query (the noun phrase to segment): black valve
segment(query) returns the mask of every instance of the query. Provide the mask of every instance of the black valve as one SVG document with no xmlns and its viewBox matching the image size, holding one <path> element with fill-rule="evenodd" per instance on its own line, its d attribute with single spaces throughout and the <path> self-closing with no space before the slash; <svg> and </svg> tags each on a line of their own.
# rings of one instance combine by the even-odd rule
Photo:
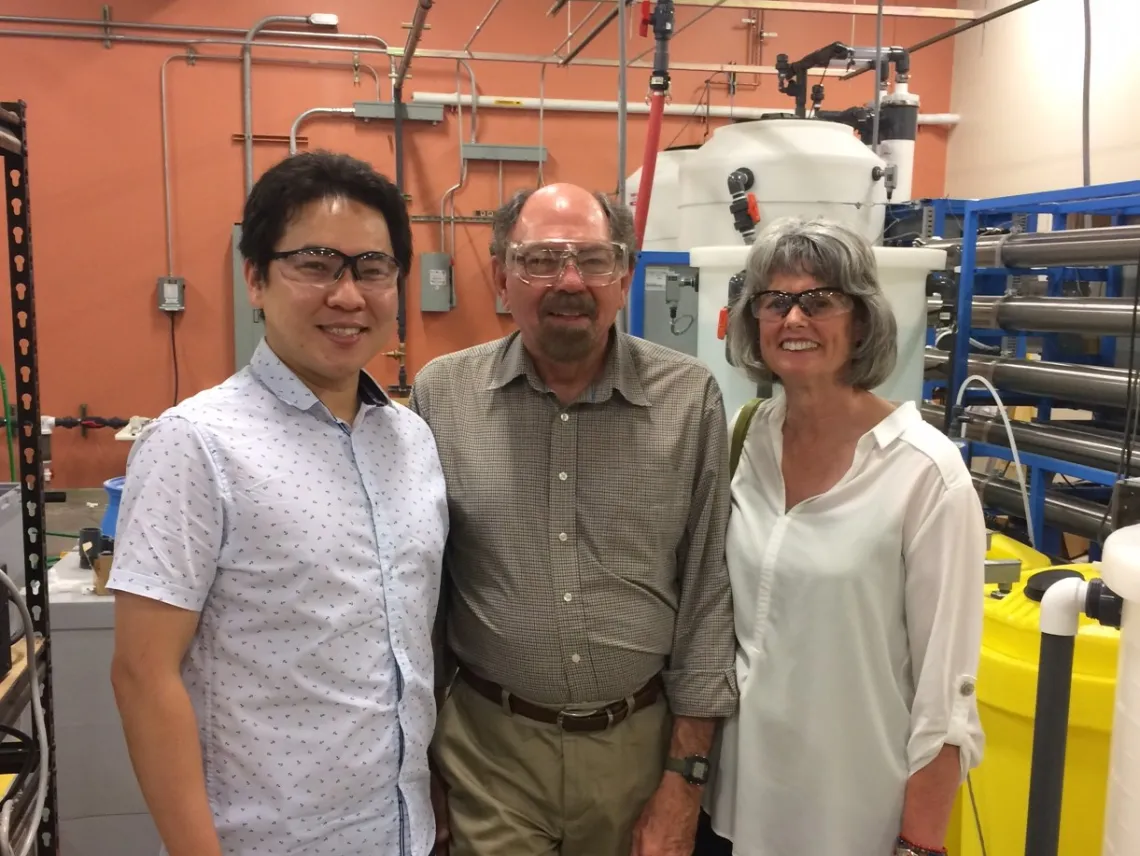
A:
<svg viewBox="0 0 1140 856">
<path fill-rule="evenodd" d="M 1088 582 L 1085 607 L 1085 612 L 1088 617 L 1098 621 L 1101 625 L 1120 629 L 1122 619 L 1123 599 L 1109 588 L 1101 578 L 1094 578 Z"/>
<path fill-rule="evenodd" d="M 743 237 L 746 243 L 751 244 L 755 235 L 755 228 L 759 218 L 759 213 L 755 199 L 749 191 L 755 184 L 755 174 L 747 167 L 740 167 L 728 175 L 727 184 L 731 197 L 729 209 L 734 221 L 734 227 Z"/>
</svg>

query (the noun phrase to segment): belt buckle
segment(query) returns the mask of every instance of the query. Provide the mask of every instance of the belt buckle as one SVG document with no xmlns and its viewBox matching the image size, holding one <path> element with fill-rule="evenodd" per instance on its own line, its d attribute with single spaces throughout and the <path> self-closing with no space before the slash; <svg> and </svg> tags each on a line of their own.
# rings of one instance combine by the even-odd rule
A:
<svg viewBox="0 0 1140 856">
<path fill-rule="evenodd" d="M 562 709 L 558 711 L 556 720 L 559 727 L 565 730 L 564 719 L 576 720 L 584 720 L 604 712 L 607 718 L 606 728 L 611 727 L 614 723 L 614 714 L 612 710 L 608 708 L 602 708 L 589 711 L 573 711 Z"/>
</svg>

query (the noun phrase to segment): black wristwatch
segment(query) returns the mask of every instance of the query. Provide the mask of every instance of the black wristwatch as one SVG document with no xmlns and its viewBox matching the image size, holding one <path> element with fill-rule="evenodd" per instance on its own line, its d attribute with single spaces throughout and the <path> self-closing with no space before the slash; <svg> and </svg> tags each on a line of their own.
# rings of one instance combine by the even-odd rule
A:
<svg viewBox="0 0 1140 856">
<path fill-rule="evenodd" d="M 698 755 L 693 755 L 683 758 L 676 758 L 670 757 L 666 759 L 665 770 L 679 773 L 691 785 L 704 785 L 708 782 L 710 773 L 710 764 L 708 758 Z"/>
</svg>

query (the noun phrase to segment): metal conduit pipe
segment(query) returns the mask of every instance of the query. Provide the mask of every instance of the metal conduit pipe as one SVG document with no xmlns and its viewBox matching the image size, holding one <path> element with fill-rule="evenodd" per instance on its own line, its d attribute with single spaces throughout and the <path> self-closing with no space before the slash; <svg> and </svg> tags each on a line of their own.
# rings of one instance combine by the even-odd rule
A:
<svg viewBox="0 0 1140 856">
<path fill-rule="evenodd" d="M 428 11 L 432 8 L 433 0 L 419 0 L 401 59 L 393 80 L 394 88 L 402 88 L 405 77 L 421 37 Z"/>
<path fill-rule="evenodd" d="M 163 188 L 165 216 L 167 274 L 174 277 L 173 223 L 169 145 L 167 80 L 167 70 L 170 63 L 177 59 L 200 61 L 216 61 L 241 62 L 241 55 L 200 54 L 176 53 L 165 58 L 160 68 L 160 116 L 163 169 Z M 375 68 L 367 64 L 341 63 L 317 60 L 254 57 L 253 62 L 257 64 L 267 64 L 286 65 L 315 68 L 338 68 L 357 69 L 371 74 L 375 85 L 376 100 L 380 100 L 380 78 Z"/>
<path fill-rule="evenodd" d="M 1107 506 L 1046 489 L 1044 497 L 1044 516 L 1046 522 L 1066 532 L 1099 542 L 1112 530 Z M 971 473 L 974 486 L 983 503 L 1020 517 L 1024 516 L 1024 506 L 1019 488 L 1013 480 L 1001 478 L 991 479 L 976 473 Z"/>
<path fill-rule="evenodd" d="M 241 51 L 242 59 L 243 125 L 245 194 L 247 198 L 252 191 L 254 180 L 252 114 L 252 45 L 259 32 L 273 24 L 281 23 L 335 28 L 338 22 L 336 15 L 315 14 L 307 16 L 283 15 L 266 16 L 255 23 L 247 32 L 244 38 Z"/>
<path fill-rule="evenodd" d="M 92 41 L 125 44 L 163 45 L 192 48 L 204 45 L 217 45 L 241 47 L 245 45 L 244 39 L 218 38 L 213 37 L 188 39 L 156 36 L 144 36 L 113 34 L 75 33 L 18 29 L 20 30 L 0 30 L 0 37 L 43 39 L 57 39 L 67 41 Z M 389 55 L 387 47 L 376 47 L 334 44 L 269 41 L 258 39 L 253 42 L 253 46 L 298 50 L 325 51 Z M 311 33 L 308 37 L 318 39 L 338 34 L 329 34 Z M 370 36 L 351 36 L 363 40 L 380 39 Z M 263 31 L 260 35 L 265 36 L 270 31 Z"/>
<path fill-rule="evenodd" d="M 301 50 L 344 52 L 356 54 L 365 53 L 388 54 L 387 48 L 333 44 L 279 42 L 258 40 L 253 42 L 242 39 L 205 38 L 199 39 L 180 39 L 161 37 L 108 34 L 69 33 L 22 30 L 0 30 L 0 37 L 39 38 L 78 41 L 91 41 L 136 44 L 166 45 L 184 48 L 194 48 L 204 45 L 218 45 L 237 46 L 243 50 L 243 128 L 245 189 L 247 197 L 252 188 L 252 122 L 251 118 L 252 100 L 249 88 L 251 83 L 245 68 L 244 58 L 251 46 Z"/>
<path fill-rule="evenodd" d="M 1049 396 L 1080 403 L 1121 408 L 1126 406 L 1129 378 L 1128 370 L 1028 360 L 971 356 L 968 361 L 968 373 L 982 375 L 997 387 L 1033 395 Z M 945 376 L 949 356 L 948 352 L 927 348 L 924 363 L 927 370 L 937 370 Z"/>
<path fill-rule="evenodd" d="M 559 60 L 559 65 L 564 66 L 570 63 L 610 25 L 619 15 L 619 8 L 615 8 L 606 14 L 600 22 L 572 49 L 568 55 Z M 629 5 L 633 0 L 617 0 L 618 7 Z"/>
<path fill-rule="evenodd" d="M 1083 465 L 1115 472 L 1120 463 L 1123 443 L 1123 435 L 1100 435 L 1081 430 L 1062 427 L 1055 424 L 1045 425 L 1011 420 L 1012 432 L 1020 452 L 1040 454 Z M 966 413 L 963 420 L 967 439 L 975 441 L 1008 447 L 1009 442 L 1002 419 Z M 944 422 L 944 407 L 924 402 L 919 409 L 924 420 L 940 429 Z M 1140 475 L 1140 455 L 1136 455 L 1131 465 L 1131 473 Z"/>
<path fill-rule="evenodd" d="M 1063 230 L 1051 233 L 1026 233 L 978 237 L 976 244 L 976 265 L 980 267 L 1002 267 L 1023 268 L 1047 266 L 1135 264 L 1140 258 L 1140 226 L 1132 225 L 1087 229 Z M 949 266 L 958 264 L 961 256 L 962 240 L 954 239 L 928 242 L 922 246 L 947 250 Z"/>
<path fill-rule="evenodd" d="M 225 27 L 185 24 L 175 24 L 151 22 L 108 21 L 101 20 L 26 16 L 0 15 L 0 24 L 48 25 L 86 27 L 94 29 L 102 33 L 115 30 L 194 33 L 233 36 L 245 38 L 248 28 Z M 263 29 L 259 35 L 271 38 L 289 37 L 363 41 L 375 43 L 387 50 L 388 42 L 380 37 L 366 34 L 315 33 Z"/>
<path fill-rule="evenodd" d="M 1048 333 L 1076 333 L 1117 336 L 1131 336 L 1135 306 L 1131 298 L 1007 296 L 980 296 L 974 298 L 972 319 L 974 327 L 990 327 L 1014 332 L 1021 331 Z"/>
<path fill-rule="evenodd" d="M 300 126 L 308 118 L 315 115 L 347 115 L 351 116 L 355 114 L 355 109 L 351 107 L 314 107 L 304 111 L 296 117 L 291 126 L 289 137 L 289 154 L 294 155 L 297 151 L 297 137 Z"/>
</svg>

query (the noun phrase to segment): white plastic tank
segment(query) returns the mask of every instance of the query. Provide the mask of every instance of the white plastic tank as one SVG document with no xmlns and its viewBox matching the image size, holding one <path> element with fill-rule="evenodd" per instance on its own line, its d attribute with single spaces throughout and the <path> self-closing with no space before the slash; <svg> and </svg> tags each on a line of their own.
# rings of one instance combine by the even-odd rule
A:
<svg viewBox="0 0 1140 856">
<path fill-rule="evenodd" d="M 701 147 L 694 145 L 684 145 L 666 149 L 658 153 L 655 167 L 649 213 L 646 223 L 642 249 L 652 251 L 675 251 L 679 249 L 679 234 L 680 224 L 677 215 L 679 200 L 679 172 L 681 164 Z M 636 212 L 637 198 L 639 191 L 642 171 L 640 167 L 626 179 L 625 203 Z"/>
<path fill-rule="evenodd" d="M 760 216 L 760 229 L 768 222 L 785 216 L 824 217 L 849 225 L 873 243 L 879 243 L 885 222 L 886 190 L 881 173 L 885 162 L 864 145 L 849 126 L 821 120 L 789 118 L 769 118 L 721 126 L 699 149 L 681 163 L 679 171 L 679 249 L 744 244 L 729 211 L 728 175 L 740 167 L 749 167 L 756 180 L 750 192 L 756 197 Z"/>
<path fill-rule="evenodd" d="M 946 251 L 927 248 L 873 247 L 880 284 L 896 318 L 897 325 L 898 360 L 891 376 L 873 391 L 891 401 L 922 401 L 926 328 L 926 281 L 929 271 L 945 269 Z M 748 400 L 756 396 L 756 388 L 741 369 L 729 365 L 725 353 L 725 341 L 716 337 L 721 309 L 727 305 L 729 279 L 744 268 L 751 247 L 742 245 L 697 247 L 690 250 L 690 263 L 699 270 L 697 357 L 711 369 L 721 388 L 728 419 Z"/>
</svg>

